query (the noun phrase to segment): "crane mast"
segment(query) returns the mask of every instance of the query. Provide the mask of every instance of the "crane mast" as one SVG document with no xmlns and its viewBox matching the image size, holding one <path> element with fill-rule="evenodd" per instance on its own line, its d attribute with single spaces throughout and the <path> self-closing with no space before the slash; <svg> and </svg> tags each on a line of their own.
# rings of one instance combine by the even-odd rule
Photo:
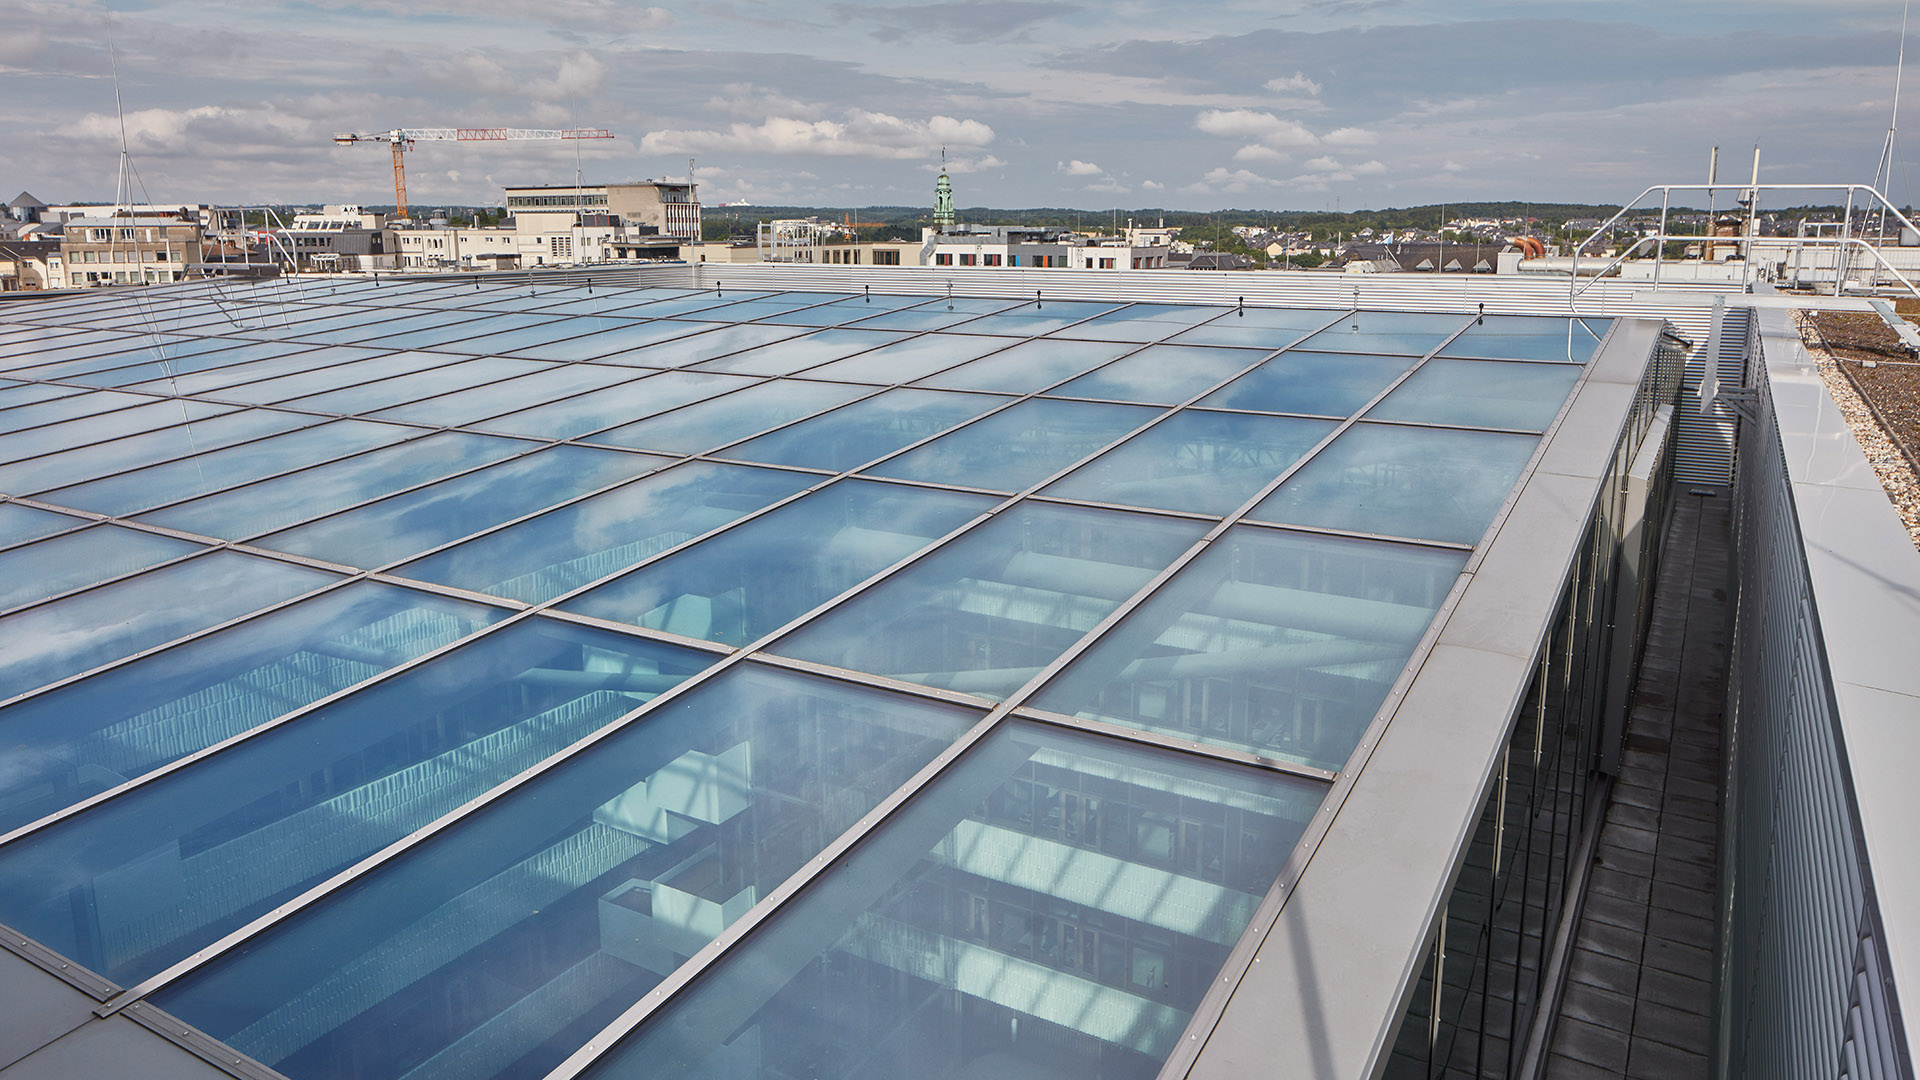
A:
<svg viewBox="0 0 1920 1080">
<path fill-rule="evenodd" d="M 489 142 L 493 141 L 613 139 L 615 135 L 605 129 L 532 129 L 496 127 L 492 128 L 428 128 L 398 129 L 375 133 L 341 133 L 333 135 L 333 142 L 341 145 L 385 143 L 391 147 L 394 178 L 396 217 L 403 220 L 408 218 L 404 162 L 404 153 L 413 149 L 417 141 Z"/>
</svg>

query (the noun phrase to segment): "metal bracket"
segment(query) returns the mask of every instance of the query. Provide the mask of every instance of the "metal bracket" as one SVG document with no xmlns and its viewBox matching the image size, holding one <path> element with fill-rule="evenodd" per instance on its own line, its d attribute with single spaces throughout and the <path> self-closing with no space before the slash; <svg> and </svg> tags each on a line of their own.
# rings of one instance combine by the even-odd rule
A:
<svg viewBox="0 0 1920 1080">
<path fill-rule="evenodd" d="M 1705 401 L 1707 407 L 1718 404 L 1724 405 L 1734 411 L 1741 419 L 1750 423 L 1757 422 L 1758 416 L 1758 392 L 1752 388 L 1739 388 L 1722 386 L 1712 398 Z"/>
</svg>

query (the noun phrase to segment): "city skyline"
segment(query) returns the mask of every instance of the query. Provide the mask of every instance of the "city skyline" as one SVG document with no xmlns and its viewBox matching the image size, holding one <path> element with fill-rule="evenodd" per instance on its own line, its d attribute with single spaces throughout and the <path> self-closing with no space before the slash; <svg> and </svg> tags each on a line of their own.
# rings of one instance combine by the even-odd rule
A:
<svg viewBox="0 0 1920 1080">
<path fill-rule="evenodd" d="M 391 202 L 387 155 L 331 143 L 332 132 L 432 126 L 606 126 L 619 137 L 599 144 L 425 145 L 408 159 L 410 199 L 421 204 L 496 204 L 506 184 L 684 176 L 691 156 L 704 202 L 862 206 L 928 203 L 944 146 L 961 205 L 1289 209 L 1362 208 L 1469 200 L 1622 202 L 1653 182 L 1704 179 L 1707 147 L 1723 147 L 1723 180 L 1744 181 L 1751 145 L 1761 145 L 1763 180 L 1867 180 L 1889 123 L 1901 10 L 1888 0 L 1821 4 L 1816 23 L 1804 5 L 1780 2 L 1698 4 L 1321 0 L 1275 6 L 1230 2 L 1193 10 L 1145 0 L 1096 8 L 1058 0 L 982 0 L 914 5 L 722 3 L 695 7 L 567 0 L 538 5 L 391 2 L 47 4 L 9 0 L 0 81 L 16 106 L 0 123 L 14 183 L 50 201 L 112 199 L 120 139 L 108 47 L 109 15 L 139 202 Z M 1895 202 L 1912 200 L 1904 166 L 1890 184 Z"/>
</svg>

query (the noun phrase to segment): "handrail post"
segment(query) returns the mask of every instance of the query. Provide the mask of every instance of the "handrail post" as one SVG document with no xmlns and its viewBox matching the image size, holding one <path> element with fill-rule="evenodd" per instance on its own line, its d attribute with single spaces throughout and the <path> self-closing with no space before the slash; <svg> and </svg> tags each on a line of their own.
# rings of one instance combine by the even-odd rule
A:
<svg viewBox="0 0 1920 1080">
<path fill-rule="evenodd" d="M 1663 240 L 1657 244 L 1653 277 L 1653 288 L 1657 291 L 1660 287 L 1664 257 L 1665 242 Z M 1667 234 L 1671 192 L 1670 188 L 1663 188 L 1659 235 L 1663 237 Z"/>
<path fill-rule="evenodd" d="M 1848 184 L 1843 214 L 1841 244 L 1836 251 L 1834 261 L 1836 276 L 1833 295 L 1838 298 L 1843 292 L 1846 273 L 1850 268 L 1852 260 L 1851 235 L 1851 212 L 1855 188 Z M 1844 251 L 1846 258 L 1843 268 L 1841 256 Z"/>
</svg>

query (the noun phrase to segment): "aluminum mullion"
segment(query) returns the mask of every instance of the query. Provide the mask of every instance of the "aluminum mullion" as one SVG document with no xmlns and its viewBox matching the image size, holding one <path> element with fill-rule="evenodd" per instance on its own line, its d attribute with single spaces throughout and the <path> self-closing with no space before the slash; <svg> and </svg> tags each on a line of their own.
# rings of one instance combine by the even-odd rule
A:
<svg viewBox="0 0 1920 1080">
<path fill-rule="evenodd" d="M 1088 733 L 1119 741 L 1139 743 L 1179 754 L 1197 756 L 1237 766 L 1257 768 L 1329 783 L 1337 778 L 1337 772 L 1293 761 L 1249 753 L 1214 744 L 1184 739 L 1148 730 L 1045 710 L 1037 707 L 1021 705 L 1012 710 L 1017 718 Z"/>
<path fill-rule="evenodd" d="M 243 342 L 236 339 L 219 338 L 208 336 L 196 340 L 234 341 L 223 348 L 190 354 L 194 356 L 217 356 L 221 353 L 252 346 L 283 344 L 299 346 L 279 357 L 259 357 L 215 365 L 192 372 L 170 374 L 163 377 L 175 381 L 182 376 L 231 370 L 248 364 L 302 355 L 325 348 L 360 348 L 356 346 L 323 346 L 297 342 L 279 342 L 271 340 L 252 340 Z M 77 375 L 100 375 L 154 363 L 174 363 L 182 357 L 159 357 L 140 360 L 48 379 L 42 381 L 63 385 L 83 385 L 98 389 L 122 390 L 122 386 L 99 386 L 77 383 Z M 171 392 L 178 396 L 195 396 L 175 390 Z M 143 379 L 126 385 L 155 381 L 152 379 Z M 376 359 L 380 352 L 375 351 L 375 355 L 360 359 Z M 228 385 L 245 385 L 244 381 Z"/>
<path fill-rule="evenodd" d="M 67 536 L 96 524 L 98 519 L 77 518 L 72 525 L 53 532 L 5 544 L 0 544 L 0 555 L 39 541 Z M 16 496 L 0 494 L 0 504 L 17 503 L 29 509 L 42 510 L 45 506 L 33 506 Z"/>
<path fill-rule="evenodd" d="M 151 564 L 133 569 L 111 577 L 9 607 L 0 607 L 0 619 L 36 607 L 54 603 L 79 593 L 108 586 L 153 572 L 159 571 L 218 549 L 217 547 L 205 547 L 198 550 L 185 552 Z M 28 542 L 33 543 L 69 536 L 73 532 L 66 532 Z M 85 531 L 112 528 L 107 522 L 96 522 Z"/>
</svg>

